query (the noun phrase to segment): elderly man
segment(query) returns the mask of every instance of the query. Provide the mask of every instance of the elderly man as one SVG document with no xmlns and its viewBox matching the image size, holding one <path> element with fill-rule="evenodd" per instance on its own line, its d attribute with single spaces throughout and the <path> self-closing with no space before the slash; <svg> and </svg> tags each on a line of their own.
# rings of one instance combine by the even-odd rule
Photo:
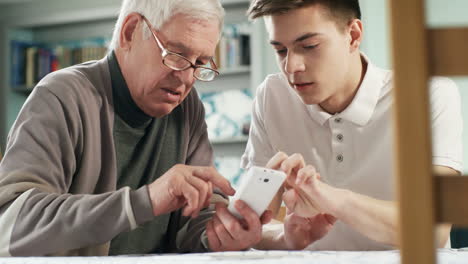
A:
<svg viewBox="0 0 468 264">
<path fill-rule="evenodd" d="M 213 158 L 204 120 L 204 109 L 193 86 L 196 79 L 202 81 L 211 81 L 218 73 L 212 59 L 220 34 L 224 12 L 218 0 L 124 0 L 114 33 L 111 52 L 106 58 L 68 68 L 49 75 L 37 85 L 18 117 L 10 133 L 7 149 L 0 167 L 0 256 L 38 255 L 94 255 L 201 251 L 216 250 L 242 250 L 260 241 L 262 224 L 270 218 L 267 213 L 261 218 L 241 202 L 236 205 L 247 221 L 241 224 L 227 213 L 225 206 L 217 205 L 218 212 L 212 220 L 214 205 L 207 208 L 211 202 L 225 202 L 225 196 L 235 193 L 229 183 L 211 167 Z"/>
</svg>

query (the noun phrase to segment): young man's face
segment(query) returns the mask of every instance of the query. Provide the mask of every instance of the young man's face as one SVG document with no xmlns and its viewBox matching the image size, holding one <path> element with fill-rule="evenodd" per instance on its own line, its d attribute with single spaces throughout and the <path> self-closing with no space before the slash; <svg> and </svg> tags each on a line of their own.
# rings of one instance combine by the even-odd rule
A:
<svg viewBox="0 0 468 264">
<path fill-rule="evenodd" d="M 291 86 L 298 94 L 305 104 L 321 104 L 339 94 L 341 89 L 345 89 L 350 73 L 351 54 L 357 50 L 351 48 L 352 38 L 348 28 L 344 29 L 345 24 L 340 27 L 328 14 L 326 9 L 318 4 L 290 11 L 284 14 L 265 17 L 265 21 L 271 43 L 277 54 L 277 60 L 280 68 L 287 78 Z"/>
</svg>

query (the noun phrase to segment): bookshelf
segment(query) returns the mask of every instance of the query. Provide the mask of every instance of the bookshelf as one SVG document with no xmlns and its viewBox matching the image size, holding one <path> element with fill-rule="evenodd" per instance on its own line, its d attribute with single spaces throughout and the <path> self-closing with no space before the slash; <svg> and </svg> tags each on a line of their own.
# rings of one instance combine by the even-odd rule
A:
<svg viewBox="0 0 468 264">
<path fill-rule="evenodd" d="M 248 136 L 237 136 L 235 137 L 223 138 L 212 140 L 211 143 L 215 145 L 224 144 L 233 144 L 242 143 L 246 143 L 248 139 Z"/>
<path fill-rule="evenodd" d="M 235 75 L 242 74 L 246 74 L 250 73 L 251 69 L 251 67 L 249 66 L 241 66 L 234 68 L 224 69 L 220 71 L 221 76 Z"/>
<path fill-rule="evenodd" d="M 7 133 L 14 121 L 18 112 L 32 89 L 32 86 L 22 85 L 11 86 L 11 40 L 17 40 L 44 43 L 56 43 L 101 37 L 110 39 L 120 6 L 121 0 L 82 0 L 78 1 L 64 0 L 42 0 L 21 2 L 16 4 L 0 5 L 0 57 L 4 59 L 0 68 L 0 141 L 0 149 L 4 150 Z M 258 21 L 250 25 L 250 65 L 240 65 L 233 67 L 220 69 L 221 75 L 213 82 L 195 84 L 199 93 L 205 93 L 244 89 L 250 90 L 253 95 L 256 87 L 262 82 L 267 73 L 277 70 L 273 68 L 269 68 L 274 60 L 274 54 L 268 46 L 263 21 Z M 235 137 L 214 139 L 213 144 L 216 157 L 233 156 L 240 157 L 244 151 L 247 140 L 247 136 L 233 136 Z M 249 5 L 249 0 L 221 0 L 226 12 L 225 25 L 250 23 L 246 18 L 245 13 Z"/>
</svg>

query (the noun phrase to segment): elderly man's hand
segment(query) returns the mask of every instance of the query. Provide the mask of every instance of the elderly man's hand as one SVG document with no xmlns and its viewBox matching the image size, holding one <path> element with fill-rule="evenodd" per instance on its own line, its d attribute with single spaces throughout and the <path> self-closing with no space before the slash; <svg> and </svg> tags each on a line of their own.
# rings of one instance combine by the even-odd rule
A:
<svg viewBox="0 0 468 264">
<path fill-rule="evenodd" d="M 155 216 L 169 213 L 183 207 L 183 216 L 197 217 L 201 209 L 209 206 L 210 200 L 213 193 L 213 186 L 217 187 L 227 195 L 232 195 L 236 192 L 231 186 L 228 180 L 223 177 L 213 167 L 201 167 L 182 165 L 176 165 L 148 186 L 149 193 L 153 208 L 153 213 Z"/>
<path fill-rule="evenodd" d="M 237 200 L 235 206 L 239 213 L 243 216 L 243 220 L 238 219 L 228 211 L 226 205 L 220 203 L 216 204 L 216 212 L 212 219 L 207 223 L 206 232 L 210 249 L 214 251 L 237 251 L 247 249 L 259 243 L 262 238 L 262 226 L 272 220 L 272 212 L 267 210 L 260 218 L 244 201 Z"/>
<path fill-rule="evenodd" d="M 284 240 L 286 247 L 290 250 L 301 250 L 303 249 L 312 243 L 324 237 L 331 229 L 336 221 L 336 218 L 330 215 L 326 214 L 317 214 L 310 218 L 305 218 L 298 216 L 294 213 L 288 212 L 284 220 Z"/>
</svg>

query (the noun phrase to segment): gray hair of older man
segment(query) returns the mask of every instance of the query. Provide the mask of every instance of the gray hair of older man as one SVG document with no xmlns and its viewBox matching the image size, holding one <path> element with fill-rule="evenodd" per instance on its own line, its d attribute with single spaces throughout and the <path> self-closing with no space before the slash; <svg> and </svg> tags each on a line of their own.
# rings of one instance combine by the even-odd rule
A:
<svg viewBox="0 0 468 264">
<path fill-rule="evenodd" d="M 109 51 L 117 48 L 120 46 L 119 39 L 120 32 L 124 21 L 127 16 L 132 13 L 138 13 L 146 17 L 152 24 L 156 30 L 160 29 L 164 24 L 175 15 L 180 14 L 186 15 L 193 18 L 208 21 L 218 21 L 221 30 L 224 20 L 225 12 L 219 0 L 123 0 L 118 19 L 114 28 L 113 36 L 109 47 Z M 144 39 L 148 39 L 150 36 L 150 32 L 147 27 L 143 27 L 143 33 Z"/>
</svg>

